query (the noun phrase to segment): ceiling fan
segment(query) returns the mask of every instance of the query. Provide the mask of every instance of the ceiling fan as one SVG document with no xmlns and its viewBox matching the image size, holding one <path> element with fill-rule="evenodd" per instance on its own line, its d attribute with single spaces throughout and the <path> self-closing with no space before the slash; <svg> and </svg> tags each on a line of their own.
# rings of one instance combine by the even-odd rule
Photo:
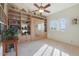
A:
<svg viewBox="0 0 79 59">
<path fill-rule="evenodd" d="M 49 5 L 51 4 L 48 4 L 44 6 L 43 7 L 42 2 L 40 6 L 35 3 L 34 2 L 34 6 L 38 8 L 38 10 L 34 10 L 33 12 L 34 12 L 38 11 L 41 15 L 43 12 L 49 13 L 51 12 L 45 9 L 51 6 Z"/>
</svg>

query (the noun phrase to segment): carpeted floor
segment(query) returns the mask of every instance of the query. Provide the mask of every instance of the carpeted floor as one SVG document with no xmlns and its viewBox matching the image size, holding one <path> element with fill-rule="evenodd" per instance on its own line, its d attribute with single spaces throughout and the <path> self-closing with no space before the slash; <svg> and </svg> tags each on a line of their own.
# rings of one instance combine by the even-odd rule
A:
<svg viewBox="0 0 79 59">
<path fill-rule="evenodd" d="M 27 42 L 20 44 L 19 43 L 18 50 L 18 55 L 21 56 L 79 56 L 79 47 L 74 46 L 60 42 L 52 40 L 48 40 L 44 39 L 45 40 L 39 40 L 35 41 Z M 13 50 L 6 55 L 10 56 L 8 55 L 13 56 L 15 55 L 15 54 L 14 50 Z"/>
</svg>

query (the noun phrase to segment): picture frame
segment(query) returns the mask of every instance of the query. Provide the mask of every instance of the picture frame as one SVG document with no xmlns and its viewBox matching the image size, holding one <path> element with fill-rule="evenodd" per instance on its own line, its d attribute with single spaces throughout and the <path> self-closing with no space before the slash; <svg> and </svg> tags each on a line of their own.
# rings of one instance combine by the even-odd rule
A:
<svg viewBox="0 0 79 59">
<path fill-rule="evenodd" d="M 72 20 L 72 24 L 77 24 L 78 22 L 77 18 L 75 18 Z"/>
</svg>

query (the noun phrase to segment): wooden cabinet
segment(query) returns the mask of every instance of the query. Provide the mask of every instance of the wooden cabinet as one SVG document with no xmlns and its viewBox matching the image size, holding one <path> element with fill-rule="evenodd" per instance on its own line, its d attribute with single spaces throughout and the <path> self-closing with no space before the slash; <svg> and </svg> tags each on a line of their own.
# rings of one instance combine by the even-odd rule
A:
<svg viewBox="0 0 79 59">
<path fill-rule="evenodd" d="M 39 40 L 47 38 L 46 37 L 46 33 L 48 33 L 44 30 L 46 29 L 44 24 L 46 24 L 44 22 L 46 21 L 44 19 L 34 18 L 32 16 L 31 21 L 31 34 L 32 40 Z"/>
</svg>

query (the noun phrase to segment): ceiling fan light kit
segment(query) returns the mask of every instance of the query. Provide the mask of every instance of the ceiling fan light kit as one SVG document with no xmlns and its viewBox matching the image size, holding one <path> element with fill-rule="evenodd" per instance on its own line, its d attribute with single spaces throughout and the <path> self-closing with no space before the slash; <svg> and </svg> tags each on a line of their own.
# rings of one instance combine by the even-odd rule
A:
<svg viewBox="0 0 79 59">
<path fill-rule="evenodd" d="M 43 13 L 45 11 L 43 9 L 39 9 L 39 13 Z"/>
</svg>

